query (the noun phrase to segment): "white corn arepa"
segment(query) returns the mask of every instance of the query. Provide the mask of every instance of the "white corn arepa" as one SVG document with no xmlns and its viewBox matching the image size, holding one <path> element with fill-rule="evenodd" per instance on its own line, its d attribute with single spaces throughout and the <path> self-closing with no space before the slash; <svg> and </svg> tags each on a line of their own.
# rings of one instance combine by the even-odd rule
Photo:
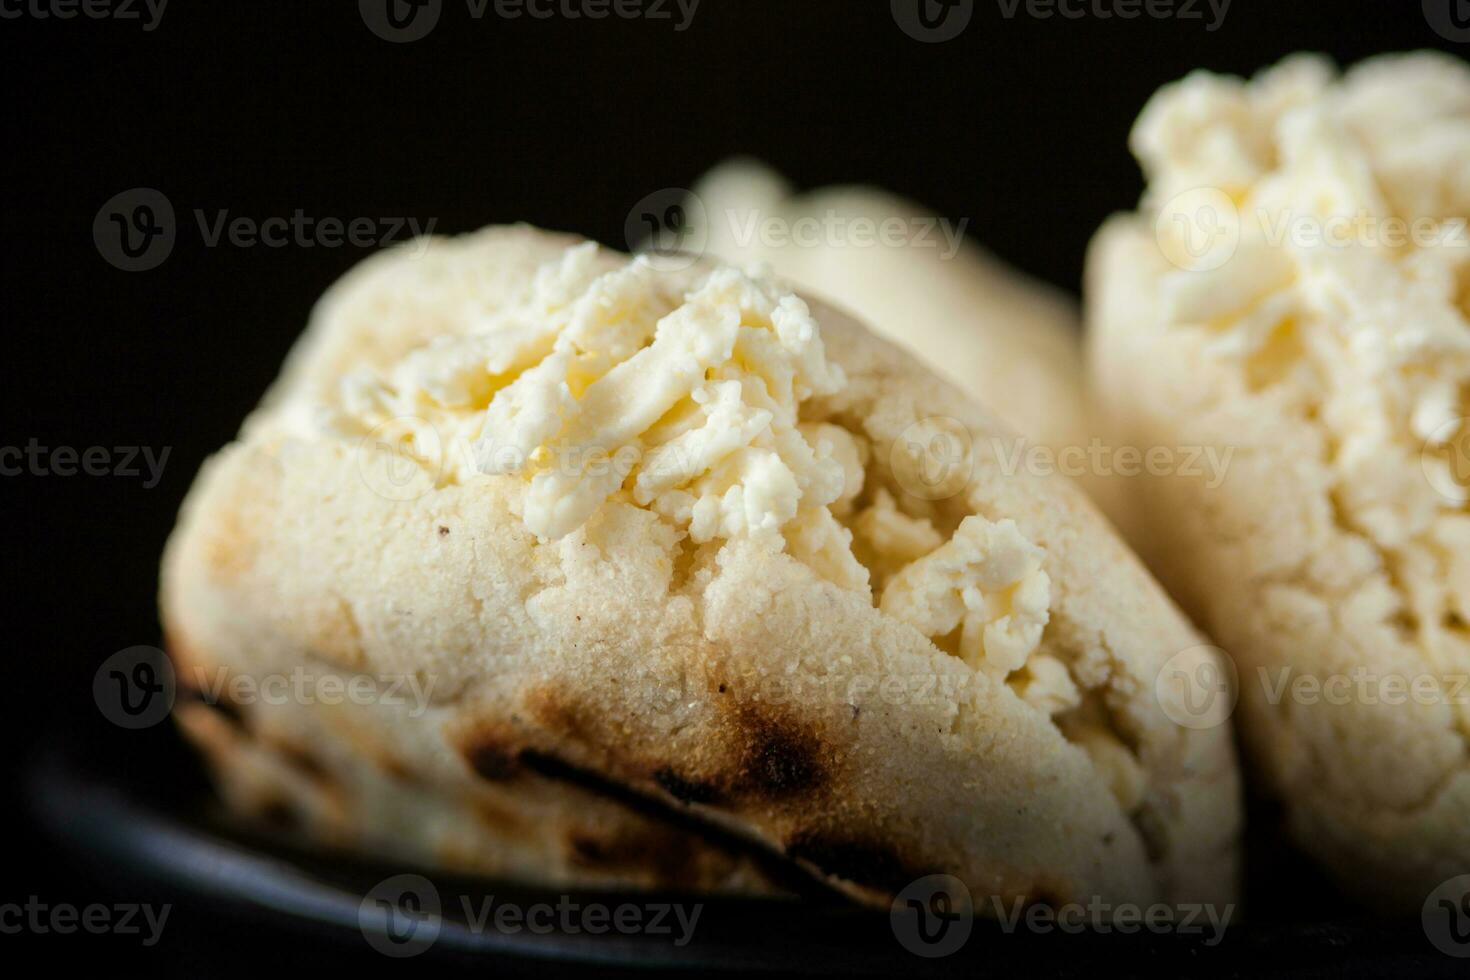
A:
<svg viewBox="0 0 1470 980">
<path fill-rule="evenodd" d="M 240 810 L 288 817 L 313 838 L 343 847 L 463 870 L 569 885 L 616 884 L 770 892 L 804 880 L 880 903 L 920 875 L 946 871 L 964 880 L 977 901 L 1230 901 L 1234 895 L 1239 825 L 1238 779 L 1228 729 L 1175 725 L 1155 683 L 1167 658 L 1202 641 L 1083 495 L 1064 479 L 1009 472 L 993 448 L 1010 431 L 946 382 L 842 313 L 793 295 L 758 271 L 705 264 L 677 270 L 520 225 L 392 250 L 366 261 L 327 292 L 279 381 L 233 443 L 207 462 L 164 556 L 161 613 L 182 684 L 204 695 L 181 703 L 180 723 L 210 758 L 227 798 Z M 357 697 L 230 698 L 222 678 L 265 679 L 293 672 L 364 686 Z"/>
<path fill-rule="evenodd" d="M 1200 72 L 1162 90 L 1144 109 L 1131 140 L 1151 182 L 1139 212 L 1111 219 L 1092 244 L 1087 282 L 1091 383 L 1114 436 L 1138 445 L 1207 447 L 1228 464 L 1221 475 L 1159 474 L 1133 479 L 1121 527 L 1175 596 L 1238 663 L 1242 694 L 1241 728 L 1265 779 L 1284 801 L 1294 835 L 1351 889 L 1383 905 L 1414 911 L 1441 881 L 1470 870 L 1470 387 L 1470 235 L 1470 67 L 1445 55 L 1376 58 L 1341 75 L 1325 58 L 1297 56 L 1249 81 Z"/>
</svg>

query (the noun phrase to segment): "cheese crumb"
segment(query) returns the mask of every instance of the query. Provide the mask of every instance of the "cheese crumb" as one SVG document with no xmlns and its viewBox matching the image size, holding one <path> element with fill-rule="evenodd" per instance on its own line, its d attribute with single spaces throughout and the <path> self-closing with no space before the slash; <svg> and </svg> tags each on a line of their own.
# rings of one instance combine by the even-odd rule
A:
<svg viewBox="0 0 1470 980">
<path fill-rule="evenodd" d="M 1040 549 L 1026 541 L 1013 522 L 966 518 L 948 543 L 930 521 L 903 513 L 888 488 L 867 485 L 873 451 L 865 436 L 828 421 L 800 419 L 803 403 L 844 389 L 844 372 L 827 358 L 820 329 L 806 304 L 758 268 L 668 272 L 640 258 L 612 267 L 591 242 L 571 249 L 538 271 L 518 301 L 494 310 L 467 304 L 441 335 L 381 370 L 342 379 L 328 425 L 343 437 L 363 436 L 430 471 L 438 487 L 488 479 L 516 481 L 522 520 L 542 540 L 559 540 L 585 526 L 609 501 L 651 510 L 699 548 L 739 539 L 786 553 L 840 588 L 870 594 L 874 577 L 883 588 L 880 608 L 943 644 L 958 629 L 957 655 L 1001 679 L 1025 666 L 1048 620 L 1049 587 Z M 1038 706 L 1071 699 L 1067 678 L 1039 663 L 1032 673 L 1051 692 Z"/>
<path fill-rule="evenodd" d="M 652 509 L 686 532 L 695 544 L 739 538 L 758 539 L 789 551 L 844 588 L 867 589 L 867 572 L 851 555 L 851 534 L 835 520 L 832 509 L 846 513 L 861 490 L 865 448 L 838 425 L 799 423 L 800 404 L 815 396 L 835 394 L 846 384 L 841 369 L 827 360 L 819 328 L 805 303 L 761 272 L 722 267 L 703 274 L 673 275 L 640 258 L 607 272 L 595 244 L 587 242 L 540 270 L 522 302 L 480 317 L 465 335 L 441 337 L 405 356 L 385 377 L 360 373 L 344 380 L 333 425 L 346 434 L 376 433 L 438 473 L 441 485 L 492 475 L 526 479 L 523 515 L 528 528 L 546 540 L 560 539 L 585 524 L 604 503 L 614 499 Z M 436 441 L 419 438 L 428 429 L 440 435 Z"/>
<path fill-rule="evenodd" d="M 1281 407 L 1319 418 L 1330 433 L 1336 499 L 1350 525 L 1385 549 L 1397 549 L 1425 531 L 1441 513 L 1470 503 L 1470 482 L 1452 469 L 1470 439 L 1470 327 L 1464 295 L 1470 276 L 1470 70 L 1455 58 L 1420 54 L 1372 60 L 1339 77 L 1328 60 L 1296 56 L 1248 81 L 1197 73 L 1155 95 L 1135 126 L 1132 144 L 1151 180 L 1143 210 L 1167 213 L 1157 227 L 1163 253 L 1174 256 L 1216 234 L 1227 236 L 1216 267 L 1169 270 L 1160 281 L 1161 317 L 1171 328 L 1202 332 L 1205 352 L 1237 367 L 1242 388 L 1269 392 Z M 1182 197 L 1204 190 L 1225 203 L 1195 216 L 1170 213 Z"/>
<path fill-rule="evenodd" d="M 977 516 L 965 517 L 951 541 L 900 570 L 883 590 L 880 606 L 881 610 L 909 624 L 931 638 L 942 639 L 959 629 L 957 654 L 969 664 L 1001 679 L 1025 665 L 1030 654 L 1036 650 L 1049 617 L 1050 579 L 1042 568 L 1043 551 L 1025 538 L 1011 519 L 996 523 Z"/>
</svg>

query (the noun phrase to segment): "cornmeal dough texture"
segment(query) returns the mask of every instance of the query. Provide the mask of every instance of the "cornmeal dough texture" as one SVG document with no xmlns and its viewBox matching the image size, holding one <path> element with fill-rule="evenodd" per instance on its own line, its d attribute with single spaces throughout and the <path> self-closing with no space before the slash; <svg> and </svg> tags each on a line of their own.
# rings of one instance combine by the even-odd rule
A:
<svg viewBox="0 0 1470 980">
<path fill-rule="evenodd" d="M 1206 445 L 1232 453 L 1225 480 L 1216 488 L 1184 475 L 1135 480 L 1132 541 L 1170 589 L 1234 658 L 1240 672 L 1242 728 L 1261 768 L 1287 804 L 1291 829 L 1350 887 L 1385 905 L 1417 910 L 1435 885 L 1470 868 L 1470 514 L 1470 322 L 1466 322 L 1470 270 L 1470 69 L 1455 58 L 1418 54 L 1374 59 L 1342 74 L 1320 57 L 1294 57 L 1248 81 L 1197 73 L 1155 95 L 1136 124 L 1131 143 L 1150 181 L 1139 212 L 1111 219 L 1091 247 L 1087 287 L 1091 381 L 1114 433 L 1139 445 Z"/>
<path fill-rule="evenodd" d="M 466 870 L 569 885 L 623 884 L 761 893 L 813 886 L 883 903 L 914 878 L 939 871 L 960 876 L 978 898 L 1230 901 L 1240 817 L 1229 732 L 1176 725 L 1155 692 L 1166 659 L 1201 641 L 1138 562 L 1067 481 L 1004 473 L 987 437 L 1006 431 L 957 391 L 841 313 L 793 294 L 762 270 L 703 264 L 677 272 L 530 227 L 506 227 L 382 253 L 331 288 L 264 404 L 199 476 L 164 556 L 162 614 L 183 685 L 201 693 L 181 706 L 180 722 L 211 759 L 226 796 L 239 810 L 283 816 L 318 841 Z M 351 699 L 210 697 L 219 677 L 263 679 L 297 670 L 362 687 Z"/>
</svg>

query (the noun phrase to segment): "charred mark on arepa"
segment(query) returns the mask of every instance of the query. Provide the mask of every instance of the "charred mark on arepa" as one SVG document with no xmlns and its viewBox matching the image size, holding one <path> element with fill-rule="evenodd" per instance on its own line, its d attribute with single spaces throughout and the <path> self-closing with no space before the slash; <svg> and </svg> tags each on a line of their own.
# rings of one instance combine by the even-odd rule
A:
<svg viewBox="0 0 1470 980">
<path fill-rule="evenodd" d="M 282 739 L 268 739 L 268 743 L 286 763 L 298 772 L 318 783 L 329 783 L 333 781 L 325 764 L 312 752 L 298 743 Z"/>
<path fill-rule="evenodd" d="M 504 725 L 482 724 L 468 729 L 452 739 L 456 745 L 461 756 L 472 771 L 482 779 L 491 782 L 504 782 L 515 778 L 520 775 L 522 768 L 520 761 L 524 740 L 512 729 Z"/>
<path fill-rule="evenodd" d="M 556 685 L 542 684 L 530 689 L 524 697 L 525 706 L 536 722 L 553 734 L 576 741 L 589 742 L 596 741 L 595 712 L 589 712 L 583 704 Z"/>
<path fill-rule="evenodd" d="M 196 688 L 180 686 L 177 695 L 178 706 L 197 706 L 212 711 L 233 728 L 241 732 L 248 732 L 249 728 L 242 707 L 221 692 L 216 696 L 211 696 Z"/>
<path fill-rule="evenodd" d="M 585 868 L 608 872 L 616 871 L 637 876 L 653 871 L 659 881 L 673 887 L 692 886 L 698 879 L 698 866 L 688 834 L 654 825 L 646 829 L 625 829 L 607 833 L 585 830 L 572 832 L 568 839 L 570 862 Z"/>
<path fill-rule="evenodd" d="M 282 832 L 294 832 L 301 827 L 300 815 L 292 804 L 282 797 L 272 797 L 260 802 L 257 807 L 257 813 L 261 821 L 267 826 Z"/>
<path fill-rule="evenodd" d="M 208 690 L 201 682 L 206 675 L 201 666 L 209 662 L 198 655 L 197 650 L 171 631 L 164 639 L 164 649 L 175 674 L 177 685 L 176 697 L 178 706 L 198 705 L 212 710 L 233 727 L 243 731 L 248 729 L 243 707 L 229 697 L 227 684 L 219 684 Z"/>
<path fill-rule="evenodd" d="M 607 840 L 579 832 L 574 832 L 569 837 L 569 846 L 573 863 L 586 867 L 601 867 L 625 865 L 633 862 L 632 857 L 617 854 L 616 849 Z"/>
<path fill-rule="evenodd" d="M 492 739 L 474 739 L 462 746 L 461 751 L 467 763 L 480 778 L 493 782 L 502 782 L 513 778 L 520 772 L 519 753 Z"/>
<path fill-rule="evenodd" d="M 476 794 L 471 797 L 470 810 L 482 826 L 501 836 L 510 837 L 526 834 L 526 816 L 519 810 L 496 799 Z"/>
<path fill-rule="evenodd" d="M 553 754 L 528 748 L 520 754 L 520 763 L 536 776 L 567 784 L 612 801 L 677 833 L 689 834 L 708 846 L 729 854 L 748 856 L 773 883 L 794 893 L 815 900 L 848 900 L 825 881 L 796 866 L 789 857 L 718 824 L 701 818 L 697 811 L 675 806 L 589 769 L 569 763 Z M 612 856 L 603 843 L 592 846 L 593 837 L 587 835 L 582 844 L 582 857 L 587 860 L 610 860 Z M 666 869 L 664 875 L 674 874 Z"/>
<path fill-rule="evenodd" d="M 696 804 L 707 804 L 717 802 L 722 795 L 718 788 L 709 782 L 684 777 L 669 767 L 661 767 L 654 772 L 653 777 L 656 784 L 671 796 L 683 803 Z"/>
<path fill-rule="evenodd" d="M 786 841 L 786 853 L 792 858 L 810 863 L 824 873 L 862 885 L 897 892 L 914 880 L 936 869 L 925 870 L 919 862 L 908 861 L 889 843 L 855 838 L 825 830 L 798 830 Z"/>
<path fill-rule="evenodd" d="M 700 766 L 696 771 L 672 764 L 668 758 L 624 759 L 628 766 L 648 774 L 663 790 L 684 803 L 710 803 L 735 798 L 778 799 L 817 792 L 829 782 L 828 744 L 814 725 L 804 723 L 772 705 L 746 700 L 721 699 L 718 703 L 723 717 L 713 736 L 720 746 L 721 761 Z M 527 698 L 528 708 L 537 721 L 556 737 L 585 744 L 597 744 L 594 713 L 559 689 L 538 687 Z"/>
<path fill-rule="evenodd" d="M 406 763 L 394 756 L 384 753 L 377 756 L 374 761 L 381 771 L 390 778 L 403 782 L 419 782 L 418 775 Z"/>
<path fill-rule="evenodd" d="M 739 770 L 735 782 L 740 789 L 753 795 L 779 797 L 815 792 L 828 781 L 828 768 L 824 761 L 824 742 L 815 729 L 762 705 L 746 703 L 736 708 L 731 718 L 739 753 Z"/>
</svg>

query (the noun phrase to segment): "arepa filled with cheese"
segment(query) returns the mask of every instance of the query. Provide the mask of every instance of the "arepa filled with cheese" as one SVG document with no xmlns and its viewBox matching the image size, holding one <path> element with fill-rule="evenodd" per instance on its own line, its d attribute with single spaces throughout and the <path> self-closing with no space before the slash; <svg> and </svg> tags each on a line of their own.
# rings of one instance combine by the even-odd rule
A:
<svg viewBox="0 0 1470 980">
<path fill-rule="evenodd" d="M 1164 663 L 1203 642 L 1083 496 L 1065 480 L 1006 470 L 995 448 L 1009 431 L 963 394 L 843 314 L 793 293 L 763 270 L 702 263 L 681 271 L 526 227 L 507 227 L 376 256 L 331 288 L 265 403 L 199 476 L 166 553 L 161 607 L 181 682 L 202 694 L 179 710 L 181 725 L 209 756 L 227 799 L 240 811 L 285 813 L 315 840 L 470 871 L 548 882 L 775 892 L 797 879 L 880 902 L 927 873 L 953 873 L 977 896 L 1034 901 L 1229 901 L 1235 892 L 1240 801 L 1228 729 L 1180 726 L 1156 692 Z M 428 701 L 220 704 L 197 679 L 222 672 L 257 677 L 299 668 L 379 685 L 409 674 Z"/>
</svg>

